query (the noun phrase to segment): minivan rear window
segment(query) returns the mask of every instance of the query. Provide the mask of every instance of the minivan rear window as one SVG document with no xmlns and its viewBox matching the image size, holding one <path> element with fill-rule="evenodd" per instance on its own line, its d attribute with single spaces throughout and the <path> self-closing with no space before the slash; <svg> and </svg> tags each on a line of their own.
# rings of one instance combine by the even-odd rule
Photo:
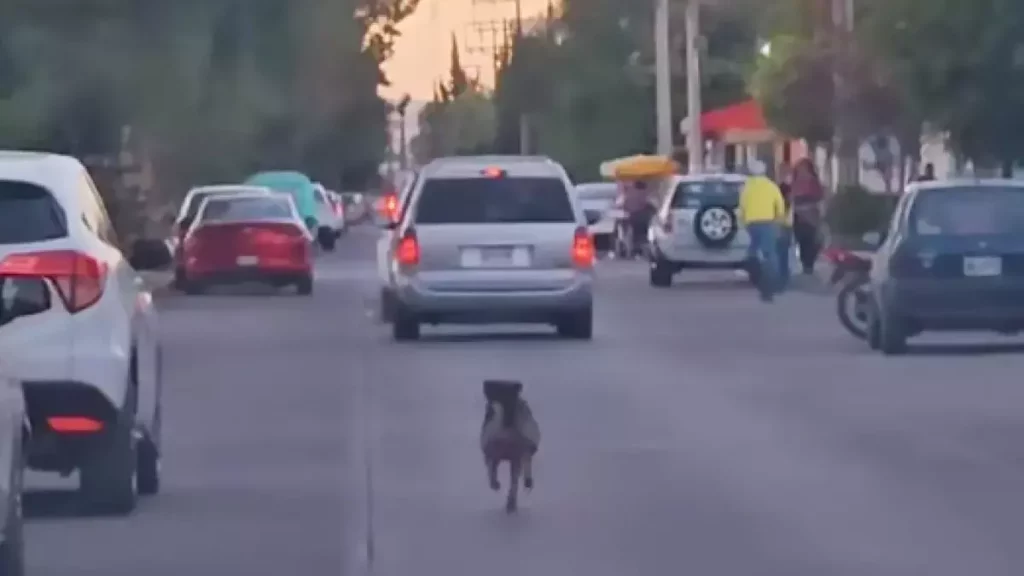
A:
<svg viewBox="0 0 1024 576">
<path fill-rule="evenodd" d="M 914 201 L 909 216 L 911 234 L 923 236 L 972 236 L 1017 235 L 1024 237 L 1024 187 L 965 186 L 956 188 L 946 188 L 920 191 Z"/>
<path fill-rule="evenodd" d="M 575 215 L 563 180 L 552 178 L 523 177 L 489 178 L 426 179 L 416 204 L 415 222 L 421 224 L 475 224 L 498 223 L 567 223 L 575 221 Z"/>
<path fill-rule="evenodd" d="M 671 208 L 700 208 L 710 204 L 737 207 L 743 183 L 735 181 L 708 180 L 706 181 L 684 182 L 679 183 L 674 193 Z"/>
<path fill-rule="evenodd" d="M 15 244 L 44 241 L 63 238 L 68 235 L 67 217 L 63 209 L 46 189 L 35 184 L 21 181 L 0 180 L 0 244 Z"/>
</svg>

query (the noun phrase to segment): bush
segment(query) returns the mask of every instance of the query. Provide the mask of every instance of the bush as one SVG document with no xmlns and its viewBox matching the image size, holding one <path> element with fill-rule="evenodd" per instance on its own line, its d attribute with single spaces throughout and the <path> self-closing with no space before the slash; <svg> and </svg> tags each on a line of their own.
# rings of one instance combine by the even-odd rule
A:
<svg viewBox="0 0 1024 576">
<path fill-rule="evenodd" d="M 894 195 L 871 193 L 860 187 L 847 187 L 839 190 L 827 203 L 825 217 L 830 233 L 835 236 L 858 237 L 869 232 L 884 230 L 888 225 L 899 197 Z"/>
</svg>

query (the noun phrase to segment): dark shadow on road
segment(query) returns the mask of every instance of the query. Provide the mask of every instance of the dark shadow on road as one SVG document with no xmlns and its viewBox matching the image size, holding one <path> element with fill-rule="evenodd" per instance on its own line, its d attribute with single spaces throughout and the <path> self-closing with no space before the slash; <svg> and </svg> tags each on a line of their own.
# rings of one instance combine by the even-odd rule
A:
<svg viewBox="0 0 1024 576">
<path fill-rule="evenodd" d="M 497 341 L 518 342 L 559 342 L 567 345 L 574 343 L 585 345 L 590 341 L 576 341 L 563 338 L 554 333 L 547 333 L 539 332 L 535 333 L 507 332 L 503 333 L 497 332 L 435 333 L 424 331 L 419 339 L 412 343 L 417 344 L 457 344 L 492 343 Z"/>
<path fill-rule="evenodd" d="M 31 520 L 51 520 L 84 519 L 94 518 L 81 506 L 76 490 L 44 489 L 42 490 L 27 490 L 23 496 L 23 507 L 25 518 Z"/>
<path fill-rule="evenodd" d="M 954 356 L 977 355 L 1024 354 L 1024 343 L 1015 342 L 1013 343 L 990 343 L 968 344 L 910 344 L 907 351 L 909 356 Z"/>
</svg>

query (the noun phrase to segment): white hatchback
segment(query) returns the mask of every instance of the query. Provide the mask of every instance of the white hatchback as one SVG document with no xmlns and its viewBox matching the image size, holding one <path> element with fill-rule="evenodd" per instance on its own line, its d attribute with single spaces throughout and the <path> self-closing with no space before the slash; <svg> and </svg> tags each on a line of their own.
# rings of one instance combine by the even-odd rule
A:
<svg viewBox="0 0 1024 576">
<path fill-rule="evenodd" d="M 673 177 L 659 210 L 648 232 L 651 248 L 650 285 L 662 287 L 671 285 L 673 275 L 684 269 L 743 269 L 747 268 L 750 238 L 741 224 L 739 213 L 739 197 L 747 176 L 732 174 L 700 174 Z"/>
</svg>

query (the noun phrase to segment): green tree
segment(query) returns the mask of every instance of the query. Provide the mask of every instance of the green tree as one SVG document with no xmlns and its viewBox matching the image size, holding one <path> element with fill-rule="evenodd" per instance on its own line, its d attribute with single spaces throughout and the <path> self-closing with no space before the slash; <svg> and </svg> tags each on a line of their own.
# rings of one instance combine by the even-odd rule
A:
<svg viewBox="0 0 1024 576">
<path fill-rule="evenodd" d="M 780 132 L 792 137 L 805 139 L 813 145 L 829 145 L 834 129 L 833 94 L 834 90 L 831 60 L 827 52 L 822 50 L 812 41 L 796 36 L 778 36 L 770 41 L 770 53 L 761 58 L 751 78 L 750 90 L 763 109 L 766 119 L 771 126 Z"/>
<path fill-rule="evenodd" d="M 866 9 L 860 24 L 864 47 L 883 63 L 911 107 L 920 110 L 922 118 L 939 131 L 948 133 L 952 144 L 964 156 L 981 163 L 999 163 L 1007 173 L 1015 161 L 1024 158 L 1024 109 L 1020 104 L 1024 96 L 1024 4 L 1010 0 L 977 0 L 968 4 L 951 0 L 888 0 Z"/>
</svg>

